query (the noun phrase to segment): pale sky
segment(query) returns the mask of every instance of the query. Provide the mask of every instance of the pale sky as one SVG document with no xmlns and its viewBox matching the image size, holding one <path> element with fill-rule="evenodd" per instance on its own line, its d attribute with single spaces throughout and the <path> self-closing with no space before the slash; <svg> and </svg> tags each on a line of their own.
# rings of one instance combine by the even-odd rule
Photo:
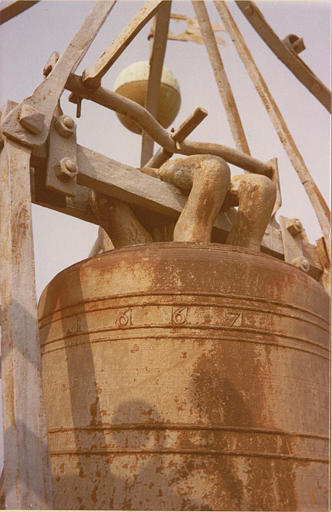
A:
<svg viewBox="0 0 332 512">
<path fill-rule="evenodd" d="M 42 69 L 54 49 L 61 54 L 93 5 L 93 1 L 67 1 L 43 1 L 1 26 L 0 64 L 2 72 L 0 85 L 1 105 L 8 99 L 19 102 L 29 95 L 42 79 Z M 237 7 L 231 2 L 229 7 L 284 117 L 310 172 L 325 198 L 329 202 L 330 182 L 330 115 L 325 109 L 272 53 L 251 27 Z M 282 147 L 265 110 L 244 68 L 228 35 L 221 31 L 227 46 L 219 46 L 237 103 L 252 155 L 263 161 L 278 157 L 283 203 L 280 213 L 289 217 L 298 217 L 302 222 L 312 243 L 322 235 L 311 205 L 289 160 Z M 210 114 L 190 136 L 194 141 L 214 142 L 235 148 L 205 48 L 195 43 L 169 41 L 164 64 L 174 73 L 180 85 L 182 97 L 181 109 L 173 125 L 177 127 L 200 105 Z M 33 205 L 33 224 L 35 251 L 37 296 L 57 273 L 71 264 L 87 257 L 96 237 L 97 226 Z M 281 39 L 292 33 L 304 38 L 306 49 L 300 56 L 326 86 L 330 87 L 330 1 L 270 1 L 257 2 L 263 14 Z M 88 101 L 83 101 L 81 118 L 77 120 L 78 143 L 119 161 L 137 167 L 140 161 L 141 138 L 124 128 L 114 113 Z M 76 72 L 80 74 L 84 68 L 94 63 L 100 55 L 137 11 L 144 2 L 121 0 L 115 6 Z M 147 60 L 149 56 L 148 24 L 112 67 L 103 80 L 103 86 L 112 89 L 117 76 L 123 68 L 136 61 Z M 172 12 L 194 17 L 192 5 L 187 1 L 173 1 Z M 67 101 L 68 93 L 64 92 L 61 103 L 65 114 L 75 117 L 75 106 Z M 207 2 L 212 23 L 221 22 L 213 3 Z M 171 21 L 172 32 L 181 32 L 185 27 L 185 23 Z M 2 7 L 9 2 L 1 2 Z"/>
</svg>

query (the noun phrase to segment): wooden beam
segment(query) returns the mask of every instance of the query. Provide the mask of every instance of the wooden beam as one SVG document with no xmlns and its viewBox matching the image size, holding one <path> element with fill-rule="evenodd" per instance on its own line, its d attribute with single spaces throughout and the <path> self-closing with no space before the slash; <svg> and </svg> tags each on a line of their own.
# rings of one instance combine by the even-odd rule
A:
<svg viewBox="0 0 332 512">
<path fill-rule="evenodd" d="M 79 145 L 77 154 L 79 173 L 77 180 L 80 185 L 92 188 L 98 192 L 115 197 L 126 202 L 154 211 L 174 217 L 181 212 L 187 198 L 175 187 L 160 180 L 147 175 L 134 168 L 112 160 Z"/>
<path fill-rule="evenodd" d="M 135 16 L 122 31 L 120 34 L 102 54 L 97 61 L 95 65 L 86 68 L 82 75 L 82 80 L 85 86 L 92 88 L 97 88 L 101 85 L 101 80 L 106 73 L 122 53 L 129 44 L 145 25 L 154 15 L 164 0 L 150 0 L 144 4 Z"/>
<path fill-rule="evenodd" d="M 2 275 L 1 292 L 2 312 L 1 343 L 2 353 L 1 362 L 4 445 L 4 482 L 5 504 L 7 509 L 52 509 L 52 491 L 46 423 L 42 394 L 40 345 L 37 315 L 31 213 L 30 178 L 29 171 L 31 150 L 6 139 L 1 155 L 1 195 L 0 216 L 1 220 L 0 237 L 0 259 Z"/>
<path fill-rule="evenodd" d="M 89 13 L 87 17 L 59 59 L 56 65 L 52 71 L 35 90 L 32 95 L 27 98 L 10 113 L 4 120 L 2 124 L 2 132 L 9 137 L 31 147 L 37 146 L 43 144 L 47 139 L 53 115 L 69 75 L 78 66 L 115 3 L 116 0 L 110 1 L 98 1 Z M 22 124 L 22 113 L 28 114 L 29 124 L 35 124 L 33 133 Z M 35 119 L 34 123 L 31 122 Z"/>
<path fill-rule="evenodd" d="M 170 16 L 171 8 L 171 1 L 165 1 L 161 6 L 156 15 L 153 21 L 155 26 L 150 60 L 150 67 L 146 97 L 145 108 L 157 119 L 160 92 L 160 88 L 163 65 L 166 49 Z M 141 166 L 142 168 L 152 156 L 154 143 L 153 138 L 149 136 L 150 135 L 143 130 L 142 139 L 141 162 Z"/>
<path fill-rule="evenodd" d="M 99 87 L 96 91 L 83 86 L 79 76 L 71 74 L 66 84 L 66 88 L 78 96 L 95 102 L 112 110 L 126 115 L 135 121 L 145 130 L 149 133 L 154 140 L 169 152 L 187 155 L 196 154 L 213 154 L 222 157 L 228 162 L 250 172 L 272 176 L 273 169 L 270 164 L 262 162 L 240 151 L 219 144 L 194 142 L 190 141 L 180 142 L 175 142 L 172 137 L 145 108 L 133 101 L 105 88 Z"/>
<path fill-rule="evenodd" d="M 35 190 L 33 197 L 33 202 L 38 204 L 92 223 L 99 224 L 91 209 L 89 198 L 90 189 L 121 200 L 127 203 L 133 207 L 137 206 L 151 212 L 159 212 L 171 219 L 177 219 L 186 200 L 186 196 L 175 187 L 143 173 L 140 170 L 113 160 L 82 146 L 77 145 L 77 155 L 79 171 L 77 190 L 76 196 L 72 198 L 67 198 L 65 202 L 61 196 L 62 204 L 56 200 L 54 194 L 44 188 L 44 195 Z M 266 253 L 283 260 L 283 247 L 279 229 L 269 225 L 261 245 L 261 250 Z M 225 237 L 231 228 L 232 224 L 227 213 L 221 212 L 218 217 L 214 227 L 214 233 L 218 239 Z M 311 263 L 309 274 L 318 280 L 321 275 L 322 270 L 318 262 L 313 257 L 315 253 L 315 247 L 309 244 L 304 245 L 305 255 Z"/>
<path fill-rule="evenodd" d="M 4 7 L 0 10 L 0 25 L 3 24 L 31 7 L 40 1 L 41 0 L 34 0 L 36 1 L 28 0 L 17 0 L 12 2 L 8 5 Z"/>
<path fill-rule="evenodd" d="M 250 52 L 245 43 L 243 37 L 233 19 L 225 2 L 219 0 L 215 0 L 215 4 L 225 26 L 230 35 L 240 57 L 264 105 L 281 142 L 311 202 L 322 230 L 325 239 L 329 245 L 330 231 L 330 211 L 322 195 L 314 181 L 302 157 L 279 109 L 265 81 L 259 71 Z"/>
<path fill-rule="evenodd" d="M 261 12 L 254 2 L 241 0 L 235 2 L 241 11 L 255 30 L 273 52 L 308 90 L 314 95 L 329 112 L 331 112 L 331 92 L 302 60 L 298 57 L 296 53 L 291 51 L 279 38 L 264 18 Z"/>
<path fill-rule="evenodd" d="M 211 25 L 206 7 L 204 1 L 200 0 L 192 2 L 199 25 L 200 29 L 209 57 L 221 99 L 223 103 L 228 121 L 237 149 L 245 153 L 250 154 L 248 143 L 244 131 L 233 93 L 226 73 L 218 47 L 213 29 Z"/>
</svg>

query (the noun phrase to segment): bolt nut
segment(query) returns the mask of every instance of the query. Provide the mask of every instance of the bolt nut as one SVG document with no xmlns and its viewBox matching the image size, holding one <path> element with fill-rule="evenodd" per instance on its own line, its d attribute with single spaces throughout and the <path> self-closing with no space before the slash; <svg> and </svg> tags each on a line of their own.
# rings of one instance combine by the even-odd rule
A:
<svg viewBox="0 0 332 512">
<path fill-rule="evenodd" d="M 303 231 L 303 226 L 300 220 L 298 219 L 293 219 L 287 223 L 287 229 L 291 234 L 294 237 L 299 234 Z"/>
<path fill-rule="evenodd" d="M 45 117 L 43 113 L 40 112 L 32 106 L 27 104 L 23 104 L 19 116 L 19 121 L 22 126 L 31 133 L 35 134 L 39 134 L 43 131 Z"/>
<path fill-rule="evenodd" d="M 74 120 L 70 117 L 68 116 L 64 116 L 63 119 L 63 123 L 65 127 L 71 130 L 73 130 L 75 124 Z"/>
<path fill-rule="evenodd" d="M 70 117 L 66 115 L 63 115 L 59 117 L 55 123 L 55 127 L 58 133 L 62 136 L 68 138 L 73 135 L 74 131 L 75 131 L 76 125 L 75 121 Z"/>
<path fill-rule="evenodd" d="M 305 272 L 308 272 L 310 268 L 310 266 L 309 262 L 305 257 L 301 256 L 296 258 L 291 261 L 291 264 Z"/>
<path fill-rule="evenodd" d="M 55 173 L 58 178 L 63 181 L 69 181 L 75 178 L 78 174 L 78 169 L 77 165 L 74 161 L 69 158 L 66 157 L 61 159 L 60 163 L 55 166 Z"/>
<path fill-rule="evenodd" d="M 291 51 L 295 52 L 297 55 L 306 49 L 303 39 L 294 34 L 289 34 L 282 41 L 287 48 Z"/>
<path fill-rule="evenodd" d="M 59 53 L 55 51 L 50 55 L 50 56 L 46 64 L 43 69 L 43 75 L 46 77 L 51 73 L 56 64 L 59 59 Z"/>
</svg>

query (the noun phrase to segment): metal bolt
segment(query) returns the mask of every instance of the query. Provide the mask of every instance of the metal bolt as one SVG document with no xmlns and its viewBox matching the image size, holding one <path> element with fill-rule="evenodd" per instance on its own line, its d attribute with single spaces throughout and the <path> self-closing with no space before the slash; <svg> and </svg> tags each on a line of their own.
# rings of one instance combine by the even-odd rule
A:
<svg viewBox="0 0 332 512">
<path fill-rule="evenodd" d="M 43 113 L 40 112 L 32 106 L 27 104 L 24 104 L 21 109 L 19 116 L 19 121 L 22 126 L 27 130 L 32 133 L 37 135 L 41 133 L 43 129 L 45 117 Z"/>
<path fill-rule="evenodd" d="M 74 161 L 69 158 L 66 157 L 61 159 L 60 163 L 55 166 L 55 173 L 60 180 L 65 181 L 69 181 L 76 177 L 78 173 L 78 169 L 77 165 Z"/>
<path fill-rule="evenodd" d="M 294 34 L 290 34 L 283 39 L 283 42 L 286 47 L 290 50 L 298 54 L 305 50 L 305 45 L 303 39 Z"/>
<path fill-rule="evenodd" d="M 47 62 L 44 67 L 43 71 L 43 75 L 46 77 L 51 73 L 56 64 L 59 59 L 59 53 L 55 51 L 50 55 L 50 56 Z"/>
<path fill-rule="evenodd" d="M 74 128 L 75 124 L 73 119 L 68 116 L 64 116 L 63 119 L 63 123 L 65 127 L 72 130 Z"/>
<path fill-rule="evenodd" d="M 61 115 L 57 120 L 55 124 L 55 127 L 58 133 L 62 136 L 68 138 L 73 134 L 76 126 L 76 124 L 72 118 L 66 115 Z"/>
<path fill-rule="evenodd" d="M 301 256 L 292 260 L 291 263 L 293 265 L 305 272 L 308 272 L 310 268 L 310 266 L 309 262 L 305 257 Z"/>
<path fill-rule="evenodd" d="M 291 234 L 294 237 L 303 231 L 303 226 L 300 220 L 298 219 L 294 219 L 290 221 L 289 221 L 287 225 L 287 229 Z"/>
</svg>

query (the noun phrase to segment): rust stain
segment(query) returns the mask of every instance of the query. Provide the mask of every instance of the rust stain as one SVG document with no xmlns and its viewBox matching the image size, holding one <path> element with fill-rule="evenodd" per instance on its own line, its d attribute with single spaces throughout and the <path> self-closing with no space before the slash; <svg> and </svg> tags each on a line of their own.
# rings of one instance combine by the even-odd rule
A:
<svg viewBox="0 0 332 512">
<path fill-rule="evenodd" d="M 22 249 L 24 241 L 26 238 L 26 234 L 30 227 L 30 213 L 29 209 L 25 203 L 18 206 L 17 210 L 17 216 L 14 220 L 12 227 L 12 234 L 13 252 L 15 259 L 17 266 L 21 260 L 22 256 Z"/>
<path fill-rule="evenodd" d="M 97 503 L 97 495 L 98 485 L 95 485 L 92 492 L 91 497 L 92 502 L 95 504 Z"/>
<path fill-rule="evenodd" d="M 184 244 L 153 244 L 153 246 L 120 250 L 77 265 L 61 281 L 61 273 L 51 287 L 63 306 L 60 314 L 64 316 L 80 299 L 80 311 L 86 307 L 91 341 L 78 332 L 77 343 L 66 350 L 60 349 L 43 356 L 46 397 L 57 446 L 66 458 L 66 474 L 58 468 L 56 506 L 61 509 L 65 498 L 72 508 L 104 509 L 197 510 L 298 510 L 297 497 L 302 488 L 298 481 L 299 469 L 310 472 L 312 463 L 290 458 L 315 447 L 314 441 L 306 441 L 301 449 L 298 437 L 295 442 L 282 427 L 290 418 L 295 426 L 300 416 L 306 433 L 315 430 L 308 420 L 308 392 L 300 395 L 298 406 L 302 413 L 282 408 L 279 396 L 290 391 L 284 387 L 286 375 L 293 392 L 303 385 L 310 389 L 320 389 L 315 371 L 323 383 L 321 364 L 314 366 L 315 357 L 289 348 L 281 350 L 279 332 L 286 334 L 294 328 L 292 343 L 303 343 L 295 340 L 300 323 L 295 317 L 299 314 L 312 318 L 324 315 L 325 306 L 308 276 L 294 277 L 288 266 L 267 257 L 225 247 L 188 247 Z M 125 329 L 119 329 L 116 323 L 119 311 L 132 311 Z M 81 288 L 87 296 L 78 297 L 73 275 L 78 275 Z M 57 325 L 54 321 L 44 343 L 57 336 Z M 69 423 L 74 415 L 71 437 L 61 426 Z M 100 318 L 105 329 L 107 320 L 114 329 L 106 334 L 100 328 Z M 315 338 L 316 326 L 312 324 L 307 338 Z M 321 492 L 317 486 L 314 499 L 321 503 Z M 272 312 L 263 318 L 260 306 Z M 274 315 L 274 310 L 288 312 L 288 316 Z M 64 443 L 73 444 L 66 456 Z M 312 370 L 304 375 L 305 362 Z M 140 349 L 139 357 L 127 357 Z M 323 472 L 314 477 L 324 482 Z M 69 365 L 74 374 L 68 382 Z M 88 356 L 94 362 L 89 367 L 86 362 Z M 100 402 L 107 405 L 100 411 Z M 263 321 L 265 332 L 260 333 Z M 326 427 L 323 418 L 320 428 Z M 254 304 L 255 297 L 262 301 Z M 258 429 L 272 431 L 267 434 Z"/>
<path fill-rule="evenodd" d="M 99 396 L 97 395 L 94 402 L 90 405 L 90 424 L 91 426 L 95 425 L 100 424 L 101 420 L 99 416 L 100 416 L 99 403 Z"/>
</svg>

